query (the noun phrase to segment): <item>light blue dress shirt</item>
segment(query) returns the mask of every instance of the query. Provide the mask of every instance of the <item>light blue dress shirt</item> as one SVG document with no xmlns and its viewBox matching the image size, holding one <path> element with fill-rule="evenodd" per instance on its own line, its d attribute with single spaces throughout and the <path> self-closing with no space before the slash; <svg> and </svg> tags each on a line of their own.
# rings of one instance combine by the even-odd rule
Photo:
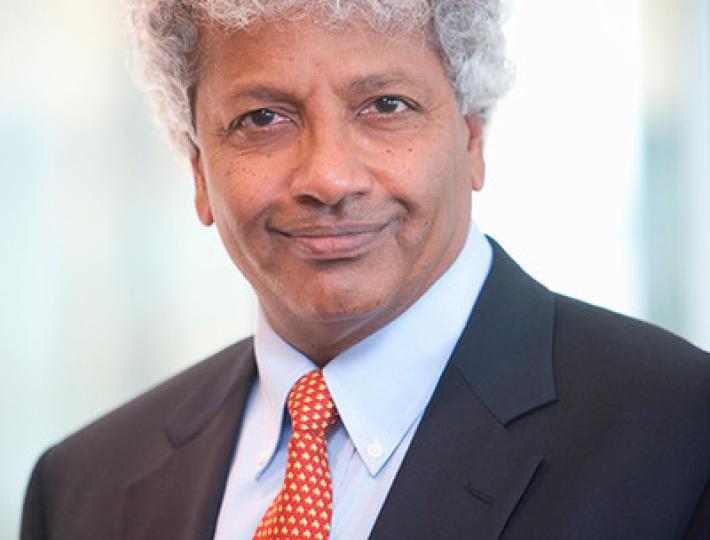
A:
<svg viewBox="0 0 710 540">
<path fill-rule="evenodd" d="M 450 268 L 406 311 L 386 326 L 337 356 L 325 366 L 323 373 L 341 419 L 329 432 L 328 449 L 333 485 L 333 517 L 330 536 L 334 540 L 365 540 L 369 535 L 435 387 L 463 329 L 490 268 L 492 253 L 489 243 L 472 222 L 464 248 Z M 311 361 L 279 337 L 260 311 L 255 338 L 255 352 L 259 377 L 249 396 L 234 458 L 228 477 L 216 528 L 215 540 L 250 540 L 262 517 L 281 488 L 286 465 L 286 450 L 291 431 L 285 404 L 289 390 L 300 377 L 316 367 Z"/>
</svg>

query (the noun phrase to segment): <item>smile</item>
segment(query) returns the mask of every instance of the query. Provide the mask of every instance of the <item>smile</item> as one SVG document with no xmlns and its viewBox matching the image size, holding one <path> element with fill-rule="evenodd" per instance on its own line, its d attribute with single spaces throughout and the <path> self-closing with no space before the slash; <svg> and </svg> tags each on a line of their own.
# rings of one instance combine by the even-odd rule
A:
<svg viewBox="0 0 710 540">
<path fill-rule="evenodd" d="M 357 224 L 337 226 L 307 227 L 286 231 L 280 231 L 283 236 L 292 242 L 294 246 L 308 258 L 319 261 L 338 260 L 354 258 L 363 255 L 373 246 L 386 226 L 386 224 Z"/>
</svg>

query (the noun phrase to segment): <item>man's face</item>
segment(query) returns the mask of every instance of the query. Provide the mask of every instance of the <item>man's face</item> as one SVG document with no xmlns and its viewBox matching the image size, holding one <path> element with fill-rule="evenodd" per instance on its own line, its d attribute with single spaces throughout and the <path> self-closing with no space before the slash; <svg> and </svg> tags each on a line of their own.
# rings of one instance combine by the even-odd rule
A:
<svg viewBox="0 0 710 540">
<path fill-rule="evenodd" d="M 305 21 L 277 25 L 255 24 L 246 31 L 227 33 L 211 26 L 202 30 L 200 54 L 201 70 L 196 93 L 197 150 L 193 158 L 198 213 L 204 224 L 215 223 L 230 256 L 255 289 L 268 320 L 282 336 L 313 359 L 321 363 L 387 323 L 412 304 L 452 263 L 464 243 L 469 224 L 471 188 L 480 188 L 483 178 L 481 127 L 476 117 L 463 118 L 440 58 L 420 36 L 392 38 L 352 25 L 334 32 Z"/>
</svg>

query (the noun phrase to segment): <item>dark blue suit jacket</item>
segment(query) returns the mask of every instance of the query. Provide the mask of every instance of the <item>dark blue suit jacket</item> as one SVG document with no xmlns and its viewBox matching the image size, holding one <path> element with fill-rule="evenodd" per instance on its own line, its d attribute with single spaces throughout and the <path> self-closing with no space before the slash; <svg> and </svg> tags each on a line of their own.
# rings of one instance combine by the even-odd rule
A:
<svg viewBox="0 0 710 540">
<path fill-rule="evenodd" d="M 495 244 L 493 265 L 468 324 L 440 380 L 372 532 L 371 539 L 647 540 L 710 539 L 710 356 L 662 330 L 549 292 L 529 277 Z M 211 539 L 246 397 L 256 374 L 251 340 L 245 340 L 208 359 L 103 418 L 48 451 L 37 464 L 27 494 L 22 527 L 22 540 L 147 539 L 191 540 Z"/>
</svg>

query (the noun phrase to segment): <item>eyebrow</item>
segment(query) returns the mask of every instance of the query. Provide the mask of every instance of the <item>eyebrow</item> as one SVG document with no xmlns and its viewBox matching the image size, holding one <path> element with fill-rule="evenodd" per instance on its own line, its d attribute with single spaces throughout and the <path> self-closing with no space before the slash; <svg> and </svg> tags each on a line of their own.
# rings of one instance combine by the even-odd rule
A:
<svg viewBox="0 0 710 540">
<path fill-rule="evenodd" d="M 241 98 L 251 98 L 256 100 L 271 101 L 292 102 L 297 100 L 297 97 L 295 93 L 290 91 L 271 86 L 263 85 L 256 85 L 252 86 L 246 86 L 239 88 L 229 94 L 230 99 Z"/>
<path fill-rule="evenodd" d="M 395 71 L 358 77 L 346 84 L 344 88 L 345 93 L 352 95 L 371 94 L 393 85 L 402 84 L 421 86 L 422 81 L 412 78 L 400 71 Z"/>
<path fill-rule="evenodd" d="M 355 77 L 336 90 L 340 96 L 354 95 L 363 95 L 372 94 L 394 85 L 403 84 L 421 86 L 423 81 L 414 79 L 400 71 L 396 70 L 389 72 Z M 240 87 L 229 93 L 229 99 L 249 98 L 259 101 L 294 103 L 300 101 L 299 95 L 290 90 L 269 85 L 247 85 Z"/>
</svg>

